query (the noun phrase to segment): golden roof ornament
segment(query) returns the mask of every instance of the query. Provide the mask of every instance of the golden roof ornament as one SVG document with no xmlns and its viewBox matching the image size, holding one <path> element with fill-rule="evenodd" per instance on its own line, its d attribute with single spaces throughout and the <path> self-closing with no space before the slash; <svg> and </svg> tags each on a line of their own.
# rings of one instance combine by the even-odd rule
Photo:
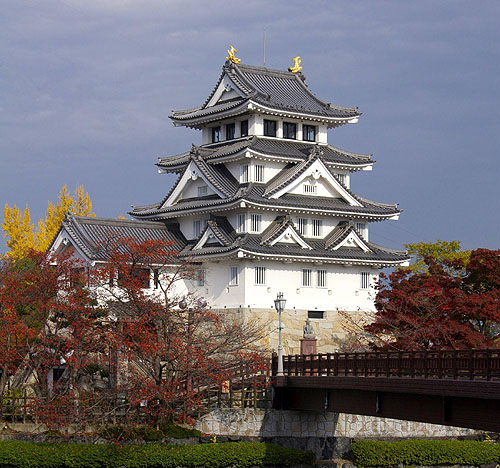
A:
<svg viewBox="0 0 500 468">
<path fill-rule="evenodd" d="M 298 73 L 304 67 L 300 66 L 301 61 L 301 57 L 299 56 L 293 57 L 294 65 L 293 67 L 289 67 L 288 70 L 289 71 L 293 73 Z"/>
<path fill-rule="evenodd" d="M 236 64 L 238 64 L 242 61 L 234 55 L 238 52 L 237 51 L 231 44 L 230 47 L 228 50 L 228 57 L 226 57 L 226 59 Z"/>
</svg>

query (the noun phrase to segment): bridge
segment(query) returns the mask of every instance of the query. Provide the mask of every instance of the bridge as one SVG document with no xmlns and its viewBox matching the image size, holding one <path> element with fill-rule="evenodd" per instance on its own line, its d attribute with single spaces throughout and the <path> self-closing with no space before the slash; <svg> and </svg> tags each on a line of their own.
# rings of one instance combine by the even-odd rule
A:
<svg viewBox="0 0 500 468">
<path fill-rule="evenodd" d="M 283 356 L 283 376 L 277 375 L 277 355 L 273 356 L 272 371 L 275 390 L 274 405 L 276 409 L 346 413 L 391 418 L 500 432 L 500 350 L 469 350 L 465 351 L 436 351 L 339 353 Z"/>
</svg>

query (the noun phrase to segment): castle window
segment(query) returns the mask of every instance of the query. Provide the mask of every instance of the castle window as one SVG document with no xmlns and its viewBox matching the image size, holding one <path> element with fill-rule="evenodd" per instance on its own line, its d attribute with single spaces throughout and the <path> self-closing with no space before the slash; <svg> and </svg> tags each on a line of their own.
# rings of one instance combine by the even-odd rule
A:
<svg viewBox="0 0 500 468">
<path fill-rule="evenodd" d="M 307 231 L 308 219 L 306 218 L 297 218 L 297 224 L 298 232 L 302 235 L 304 236 L 307 235 Z"/>
<path fill-rule="evenodd" d="M 258 285 L 265 285 L 266 283 L 266 267 L 258 266 L 259 267 L 255 267 L 255 284 Z"/>
<path fill-rule="evenodd" d="M 160 285 L 160 281 L 159 277 L 160 277 L 159 273 L 159 269 L 153 269 L 153 275 L 154 289 L 158 289 Z"/>
<path fill-rule="evenodd" d="M 317 186 L 315 185 L 308 184 L 304 184 L 303 187 L 304 194 L 316 194 L 317 192 Z"/>
<path fill-rule="evenodd" d="M 289 122 L 284 122 L 283 125 L 283 137 L 289 139 L 296 139 L 297 124 Z"/>
<path fill-rule="evenodd" d="M 212 143 L 220 142 L 221 140 L 221 127 L 219 126 L 217 127 L 213 127 L 212 130 Z"/>
<path fill-rule="evenodd" d="M 312 270 L 310 269 L 302 269 L 302 287 L 311 287 L 312 285 Z"/>
<path fill-rule="evenodd" d="M 272 120 L 264 120 L 264 136 L 267 136 L 276 137 L 276 121 Z"/>
<path fill-rule="evenodd" d="M 264 182 L 264 165 L 262 165 L 258 164 L 254 166 L 254 178 L 255 182 Z"/>
<path fill-rule="evenodd" d="M 317 270 L 317 287 L 322 288 L 326 288 L 327 286 L 327 271 L 323 269 L 321 270 Z"/>
<path fill-rule="evenodd" d="M 240 181 L 241 183 L 245 183 L 249 182 L 249 165 L 247 164 L 240 166 Z"/>
<path fill-rule="evenodd" d="M 233 123 L 231 123 L 226 125 L 226 140 L 230 140 L 235 138 L 235 124 Z"/>
<path fill-rule="evenodd" d="M 303 125 L 303 140 L 306 141 L 315 141 L 316 135 L 316 127 L 311 125 Z"/>
<path fill-rule="evenodd" d="M 206 186 L 198 186 L 198 190 L 197 188 L 198 193 L 198 197 L 201 197 L 207 195 L 208 191 L 208 187 Z"/>
<path fill-rule="evenodd" d="M 229 269 L 229 286 L 237 286 L 239 283 L 239 277 L 238 266 L 231 266 Z"/>
<path fill-rule="evenodd" d="M 206 282 L 206 269 L 202 269 L 198 270 L 196 278 L 197 281 L 196 282 L 197 286 L 200 287 L 205 286 Z"/>
<path fill-rule="evenodd" d="M 355 225 L 357 231 L 366 239 L 366 223 L 361 222 L 357 222 Z"/>
<path fill-rule="evenodd" d="M 345 187 L 346 185 L 346 174 L 336 174 L 337 177 L 340 183 L 342 183 Z"/>
<path fill-rule="evenodd" d="M 244 214 L 238 214 L 237 217 L 237 226 L 236 230 L 238 233 L 242 233 L 246 232 L 246 215 Z"/>
<path fill-rule="evenodd" d="M 361 272 L 361 289 L 365 290 L 369 289 L 370 285 L 370 273 L 368 272 Z"/>
<path fill-rule="evenodd" d="M 242 137 L 247 136 L 248 136 L 248 120 L 243 120 L 245 121 L 241 121 L 240 126 L 240 132 Z"/>
<path fill-rule="evenodd" d="M 322 235 L 322 231 L 323 223 L 321 219 L 313 219 L 312 222 L 312 235 L 315 237 L 321 237 Z"/>
<path fill-rule="evenodd" d="M 251 224 L 250 231 L 252 232 L 259 233 L 261 230 L 262 215 L 258 214 L 252 214 L 251 217 Z"/>
<path fill-rule="evenodd" d="M 308 318 L 311 319 L 324 319 L 324 311 L 320 311 L 314 310 L 312 311 L 308 311 Z"/>
<path fill-rule="evenodd" d="M 193 221 L 193 235 L 195 238 L 199 237 L 204 229 L 206 224 L 206 220 L 201 219 L 197 219 Z"/>
</svg>

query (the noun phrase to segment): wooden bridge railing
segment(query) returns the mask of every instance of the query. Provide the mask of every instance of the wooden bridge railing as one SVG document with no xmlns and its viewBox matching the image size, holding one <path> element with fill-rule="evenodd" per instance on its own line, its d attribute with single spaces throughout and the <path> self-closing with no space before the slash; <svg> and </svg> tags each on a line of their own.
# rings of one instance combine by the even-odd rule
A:
<svg viewBox="0 0 500 468">
<path fill-rule="evenodd" d="M 500 350 L 486 350 L 420 351 L 406 351 L 402 352 L 394 351 L 343 353 L 335 353 L 308 355 L 288 355 L 283 357 L 284 376 L 332 376 L 401 378 L 438 379 L 500 380 Z M 272 369 L 272 374 L 276 376 L 277 366 L 277 356 L 273 354 Z"/>
</svg>

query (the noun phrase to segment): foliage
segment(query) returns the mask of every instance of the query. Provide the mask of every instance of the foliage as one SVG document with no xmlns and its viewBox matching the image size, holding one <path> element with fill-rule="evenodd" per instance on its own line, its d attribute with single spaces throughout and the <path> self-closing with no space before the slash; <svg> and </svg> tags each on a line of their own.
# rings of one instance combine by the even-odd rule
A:
<svg viewBox="0 0 500 468">
<path fill-rule="evenodd" d="M 21 258 L 25 256 L 26 252 L 34 247 L 34 240 L 33 225 L 31 221 L 29 209 L 27 205 L 24 212 L 23 215 L 15 204 L 12 208 L 7 204 L 4 205 L 4 219 L 2 224 L 2 228 L 4 232 L 4 237 L 8 237 L 6 244 L 9 250 L 8 249 L 7 255 L 11 258 Z"/>
<path fill-rule="evenodd" d="M 231 466 L 240 468 L 253 466 L 276 465 L 286 466 L 299 465 L 310 465 L 315 461 L 312 453 L 289 449 L 270 444 L 241 442 L 237 443 L 208 444 L 177 446 L 150 444 L 138 446 L 67 444 L 38 444 L 14 441 L 0 441 L 0 466 L 10 466 L 14 468 L 31 468 L 35 466 L 41 468 L 92 468 L 109 467 L 139 468 L 156 467 L 173 468 L 178 466 L 189 467 L 223 468 Z"/>
<path fill-rule="evenodd" d="M 413 262 L 410 266 L 404 268 L 416 273 L 428 273 L 428 267 L 425 261 L 425 258 L 429 257 L 433 258 L 436 263 L 440 264 L 451 261 L 458 260 L 462 260 L 464 265 L 467 265 L 470 255 L 470 251 L 464 251 L 460 250 L 460 242 L 455 240 L 449 241 L 443 241 L 438 239 L 435 243 L 430 243 L 423 242 L 417 243 L 405 244 L 408 254 L 413 257 Z"/>
<path fill-rule="evenodd" d="M 360 467 L 385 466 L 394 466 L 400 464 L 409 465 L 409 464 L 430 466 L 435 465 L 480 465 L 500 462 L 500 445 L 477 441 L 437 440 L 410 440 L 394 442 L 364 440 L 355 442 L 351 446 L 355 459 L 355 464 Z"/>
<path fill-rule="evenodd" d="M 58 199 L 58 203 L 55 205 L 49 201 L 45 218 L 39 220 L 37 228 L 34 233 L 28 205 L 22 215 L 16 205 L 12 208 L 6 203 L 4 207 L 4 220 L 2 226 L 4 233 L 4 237 L 8 238 L 7 243 L 8 251 L 6 255 L 10 258 L 15 260 L 23 258 L 28 255 L 30 250 L 34 250 L 42 252 L 47 249 L 58 230 L 65 216 L 69 213 L 81 216 L 95 216 L 92 212 L 92 203 L 88 194 L 84 190 L 83 186 L 76 187 L 73 197 L 69 192 L 66 185 L 61 189 Z"/>
<path fill-rule="evenodd" d="M 171 423 L 160 423 L 157 430 L 150 426 L 126 426 L 122 425 L 110 426 L 100 431 L 99 435 L 104 438 L 109 440 L 118 441 L 134 440 L 157 441 L 162 439 L 165 437 L 179 439 L 184 439 L 192 437 L 201 437 L 202 433 L 198 430 L 187 428 Z"/>
<path fill-rule="evenodd" d="M 422 350 L 434 348 L 445 349 L 463 349 L 497 347 L 500 334 L 500 250 L 477 249 L 471 252 L 469 262 L 465 266 L 463 260 L 444 260 L 439 263 L 431 257 L 425 257 L 426 273 L 413 273 L 409 270 L 399 270 L 393 273 L 387 278 L 383 275 L 375 303 L 377 309 L 373 322 L 364 326 L 372 338 L 372 345 L 379 347 L 391 347 L 402 350 Z"/>
</svg>

